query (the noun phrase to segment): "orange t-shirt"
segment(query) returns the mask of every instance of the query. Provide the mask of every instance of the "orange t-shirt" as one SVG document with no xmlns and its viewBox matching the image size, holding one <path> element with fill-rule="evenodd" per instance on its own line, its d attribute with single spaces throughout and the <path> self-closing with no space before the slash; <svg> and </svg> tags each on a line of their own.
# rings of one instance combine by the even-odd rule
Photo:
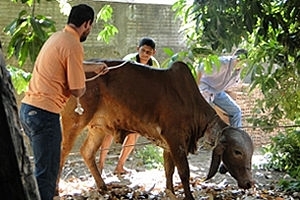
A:
<svg viewBox="0 0 300 200">
<path fill-rule="evenodd" d="M 22 102 L 54 113 L 60 113 L 70 96 L 70 89 L 81 89 L 85 87 L 85 75 L 83 67 L 83 48 L 80 42 L 80 37 L 76 31 L 69 26 L 67 24 L 63 30 L 63 31 L 56 32 L 45 42 L 37 58 L 27 92 L 26 92 Z"/>
</svg>

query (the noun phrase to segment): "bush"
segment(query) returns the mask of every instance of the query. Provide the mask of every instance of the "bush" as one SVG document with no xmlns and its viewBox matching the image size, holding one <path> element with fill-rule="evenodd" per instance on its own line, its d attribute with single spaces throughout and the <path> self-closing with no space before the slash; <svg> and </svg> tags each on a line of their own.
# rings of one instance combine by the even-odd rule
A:
<svg viewBox="0 0 300 200">
<path fill-rule="evenodd" d="M 163 152 L 162 148 L 152 145 L 147 145 L 137 151 L 135 155 L 138 159 L 141 159 L 143 164 L 147 169 L 158 168 L 162 168 L 163 164 L 163 158 L 162 154 Z"/>
<path fill-rule="evenodd" d="M 21 93 L 25 92 L 28 85 L 29 81 L 31 77 L 31 73 L 25 71 L 19 68 L 13 66 L 7 65 L 7 68 L 10 73 L 13 85 L 17 93 L 17 94 L 21 94 Z"/>
<path fill-rule="evenodd" d="M 291 177 L 295 179 L 295 181 L 288 182 L 283 180 L 279 182 L 282 187 L 289 190 L 300 190 L 300 135 L 300 131 L 294 130 L 289 130 L 286 134 L 280 133 L 276 136 L 272 138 L 272 143 L 268 145 L 263 148 L 263 152 L 268 155 L 269 161 L 265 166 L 266 168 L 284 172 L 287 172 Z"/>
</svg>

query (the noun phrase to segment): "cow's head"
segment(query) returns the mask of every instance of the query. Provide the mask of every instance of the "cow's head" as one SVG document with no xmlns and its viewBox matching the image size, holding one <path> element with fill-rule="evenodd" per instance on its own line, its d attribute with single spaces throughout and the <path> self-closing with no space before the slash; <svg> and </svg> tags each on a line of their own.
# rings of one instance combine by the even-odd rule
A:
<svg viewBox="0 0 300 200">
<path fill-rule="evenodd" d="M 210 167 L 209 172 L 206 179 L 207 180 L 213 177 L 216 173 L 222 161 L 223 162 L 220 168 L 220 173 L 225 173 L 228 171 L 231 175 L 233 177 L 237 180 L 238 186 L 244 189 L 252 188 L 253 182 L 251 168 L 251 162 L 254 148 L 253 143 L 249 135 L 244 131 L 231 127 L 226 127 L 223 131 L 219 138 L 218 142 L 213 150 L 211 163 Z"/>
</svg>

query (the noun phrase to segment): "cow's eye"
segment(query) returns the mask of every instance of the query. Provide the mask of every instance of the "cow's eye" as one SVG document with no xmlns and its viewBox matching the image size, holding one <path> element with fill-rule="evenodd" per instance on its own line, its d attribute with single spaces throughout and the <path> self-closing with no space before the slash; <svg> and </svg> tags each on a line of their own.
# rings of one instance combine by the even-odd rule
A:
<svg viewBox="0 0 300 200">
<path fill-rule="evenodd" d="M 233 152 L 237 155 L 242 155 L 242 152 L 237 150 L 236 150 Z"/>
</svg>

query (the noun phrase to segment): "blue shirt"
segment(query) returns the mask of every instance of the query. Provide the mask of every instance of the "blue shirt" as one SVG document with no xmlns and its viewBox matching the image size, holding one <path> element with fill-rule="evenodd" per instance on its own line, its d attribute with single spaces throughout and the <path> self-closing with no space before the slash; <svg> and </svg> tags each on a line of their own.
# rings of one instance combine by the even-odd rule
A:
<svg viewBox="0 0 300 200">
<path fill-rule="evenodd" d="M 221 65 L 218 70 L 217 66 L 213 65 L 213 69 L 211 74 L 204 73 L 203 64 L 200 65 L 200 69 L 199 69 L 202 73 L 200 84 L 204 84 L 210 87 L 212 91 L 211 92 L 215 93 L 223 91 L 234 85 L 239 82 L 240 78 L 240 71 L 239 69 L 235 69 L 234 62 L 236 58 L 235 56 L 223 56 L 219 57 L 221 64 Z"/>
</svg>

